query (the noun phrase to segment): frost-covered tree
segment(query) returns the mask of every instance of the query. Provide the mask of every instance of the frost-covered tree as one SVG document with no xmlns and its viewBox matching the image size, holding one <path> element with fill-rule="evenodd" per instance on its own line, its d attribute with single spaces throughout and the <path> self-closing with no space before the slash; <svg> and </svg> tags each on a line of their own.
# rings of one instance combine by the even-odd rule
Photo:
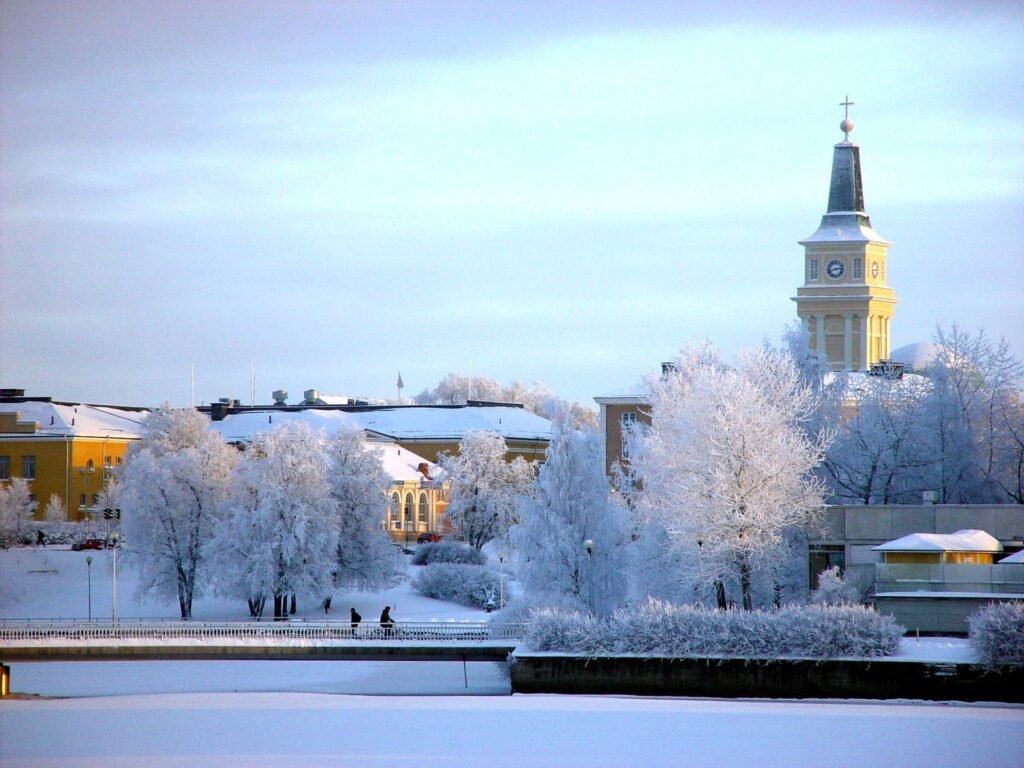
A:
<svg viewBox="0 0 1024 768">
<path fill-rule="evenodd" d="M 44 518 L 49 524 L 54 525 L 61 524 L 67 522 L 67 511 L 63 499 L 55 493 L 50 496 L 44 509 Z"/>
<path fill-rule="evenodd" d="M 0 535 L 9 540 L 20 540 L 28 526 L 32 523 L 38 504 L 32 499 L 31 490 L 28 481 L 22 478 L 12 478 L 0 484 Z"/>
<path fill-rule="evenodd" d="M 226 595 L 247 599 L 252 615 L 261 616 L 266 598 L 273 597 L 274 618 L 285 617 L 287 597 L 295 595 L 314 596 L 319 600 L 329 593 L 337 566 L 338 546 L 337 510 L 328 479 L 328 456 L 323 435 L 312 432 L 305 424 L 289 424 L 257 437 L 247 448 L 233 474 L 229 496 L 222 506 L 222 518 L 215 529 L 214 546 L 218 560 L 217 582 L 219 591 Z"/>
<path fill-rule="evenodd" d="M 387 507 L 386 492 L 391 483 L 379 453 L 367 444 L 364 431 L 357 428 L 342 428 L 328 444 L 329 483 L 336 505 L 338 540 L 334 586 L 338 588 L 375 589 L 394 583 L 397 576 L 395 552 L 386 533 L 380 527 L 380 521 L 385 518 Z"/>
<path fill-rule="evenodd" d="M 686 354 L 677 359 L 676 370 L 650 381 L 651 426 L 631 437 L 630 464 L 637 485 L 632 497 L 640 514 L 658 520 L 673 546 L 686 553 L 706 582 L 721 582 L 731 577 L 738 585 L 744 609 L 752 609 L 754 573 L 769 568 L 785 544 L 787 530 L 808 524 L 822 504 L 822 484 L 812 476 L 814 468 L 820 463 L 827 438 L 809 439 L 801 425 L 813 414 L 814 396 L 787 355 L 764 349 L 742 354 L 735 366 L 724 366 L 716 357 Z"/>
<path fill-rule="evenodd" d="M 553 434 L 531 496 L 524 497 L 519 510 L 519 524 L 512 529 L 511 539 L 519 554 L 519 580 L 534 602 L 586 609 L 592 606 L 597 615 L 608 614 L 622 603 L 625 594 L 627 565 L 625 515 L 611 497 L 611 490 L 603 466 L 600 436 L 595 432 L 575 430 L 570 413 L 563 411 L 555 416 Z M 585 547 L 585 542 L 590 542 L 590 552 Z"/>
<path fill-rule="evenodd" d="M 928 428 L 933 462 L 928 481 L 942 503 L 969 503 L 1020 502 L 1019 466 L 1024 463 L 1019 440 L 1019 406 L 1024 365 L 1011 352 L 1005 340 L 994 342 L 982 331 L 972 335 L 954 325 L 949 332 L 937 328 L 935 339 L 939 351 L 927 370 L 935 388 L 928 404 Z"/>
<path fill-rule="evenodd" d="M 172 409 L 165 404 L 146 418 L 141 441 L 130 448 L 122 469 L 120 485 L 124 550 L 128 560 L 139 571 L 138 594 L 177 599 L 181 618 L 190 619 L 193 599 L 201 590 L 206 577 L 207 548 L 220 504 L 226 496 L 231 471 L 237 459 L 237 451 L 208 429 L 207 418 L 193 409 Z"/>
<path fill-rule="evenodd" d="M 847 413 L 839 422 L 835 438 L 830 447 L 824 464 L 834 497 L 839 502 L 868 504 L 920 503 L 922 491 L 928 490 L 927 478 L 934 458 L 928 448 L 930 440 L 925 413 L 932 390 L 931 381 L 916 374 L 898 378 L 866 375 L 842 376 Z"/>
<path fill-rule="evenodd" d="M 483 430 L 469 430 L 460 442 L 458 454 L 441 454 L 438 462 L 449 485 L 449 503 L 446 514 L 452 527 L 470 544 L 478 549 L 491 540 L 505 536 L 510 526 L 515 524 L 519 497 L 528 494 L 534 478 L 532 468 L 521 456 L 507 462 L 505 441 L 499 434 Z"/>
</svg>

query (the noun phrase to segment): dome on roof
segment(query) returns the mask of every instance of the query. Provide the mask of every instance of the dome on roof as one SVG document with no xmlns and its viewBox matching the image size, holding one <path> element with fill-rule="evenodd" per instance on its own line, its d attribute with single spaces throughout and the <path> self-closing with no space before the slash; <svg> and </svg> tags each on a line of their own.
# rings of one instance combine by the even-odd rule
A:
<svg viewBox="0 0 1024 768">
<path fill-rule="evenodd" d="M 915 371 L 924 371 L 939 354 L 939 347 L 932 343 L 923 341 L 902 346 L 891 352 L 889 357 L 891 361 L 902 363 L 905 367 Z"/>
</svg>

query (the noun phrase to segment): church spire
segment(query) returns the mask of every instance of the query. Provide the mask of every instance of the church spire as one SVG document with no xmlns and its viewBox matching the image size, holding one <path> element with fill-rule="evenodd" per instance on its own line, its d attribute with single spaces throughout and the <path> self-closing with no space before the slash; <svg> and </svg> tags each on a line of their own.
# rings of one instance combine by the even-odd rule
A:
<svg viewBox="0 0 1024 768">
<path fill-rule="evenodd" d="M 850 135 L 854 129 L 854 124 L 849 115 L 849 107 L 855 105 L 847 98 L 838 105 L 844 107 L 844 117 L 839 126 L 844 134 L 843 140 L 834 146 L 827 210 L 817 231 L 802 243 L 825 240 L 833 241 L 839 240 L 887 242 L 871 229 L 870 219 L 865 210 L 859 146 L 850 140 Z"/>
</svg>

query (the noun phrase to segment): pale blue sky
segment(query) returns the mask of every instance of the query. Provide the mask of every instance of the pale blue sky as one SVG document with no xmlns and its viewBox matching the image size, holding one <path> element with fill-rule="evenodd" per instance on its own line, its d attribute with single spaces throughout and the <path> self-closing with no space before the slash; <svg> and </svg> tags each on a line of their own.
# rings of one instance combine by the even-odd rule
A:
<svg viewBox="0 0 1024 768">
<path fill-rule="evenodd" d="M 751 11 L 746 4 L 640 3 L 627 11 L 612 3 L 415 3 L 37 2 L 5 0 L 0 11 L 0 384 L 69 400 L 188 404 L 190 366 L 195 363 L 197 403 L 228 395 L 249 401 L 251 363 L 261 403 L 277 388 L 391 397 L 399 368 L 411 396 L 453 371 L 544 383 L 564 397 L 586 401 L 631 383 L 684 345 L 709 339 L 729 352 L 777 338 L 796 313 L 791 297 L 802 278 L 801 238 L 813 233 L 825 208 L 832 149 L 848 92 L 864 165 L 866 204 L 876 231 L 891 241 L 888 280 L 902 300 L 892 326 L 893 346 L 929 338 L 938 322 L 1005 335 L 1024 353 L 1024 14 L 1011 4 L 918 3 L 904 10 L 881 3 L 800 3 Z"/>
</svg>

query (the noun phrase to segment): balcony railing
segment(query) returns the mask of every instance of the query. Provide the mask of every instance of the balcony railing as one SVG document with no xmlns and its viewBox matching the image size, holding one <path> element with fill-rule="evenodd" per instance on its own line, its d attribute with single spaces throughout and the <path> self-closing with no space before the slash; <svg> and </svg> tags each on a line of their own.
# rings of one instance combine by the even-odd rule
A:
<svg viewBox="0 0 1024 768">
<path fill-rule="evenodd" d="M 919 591 L 997 593 L 1024 593 L 1024 566 L 1015 564 L 999 565 L 923 564 L 876 564 L 876 593 Z"/>
</svg>

